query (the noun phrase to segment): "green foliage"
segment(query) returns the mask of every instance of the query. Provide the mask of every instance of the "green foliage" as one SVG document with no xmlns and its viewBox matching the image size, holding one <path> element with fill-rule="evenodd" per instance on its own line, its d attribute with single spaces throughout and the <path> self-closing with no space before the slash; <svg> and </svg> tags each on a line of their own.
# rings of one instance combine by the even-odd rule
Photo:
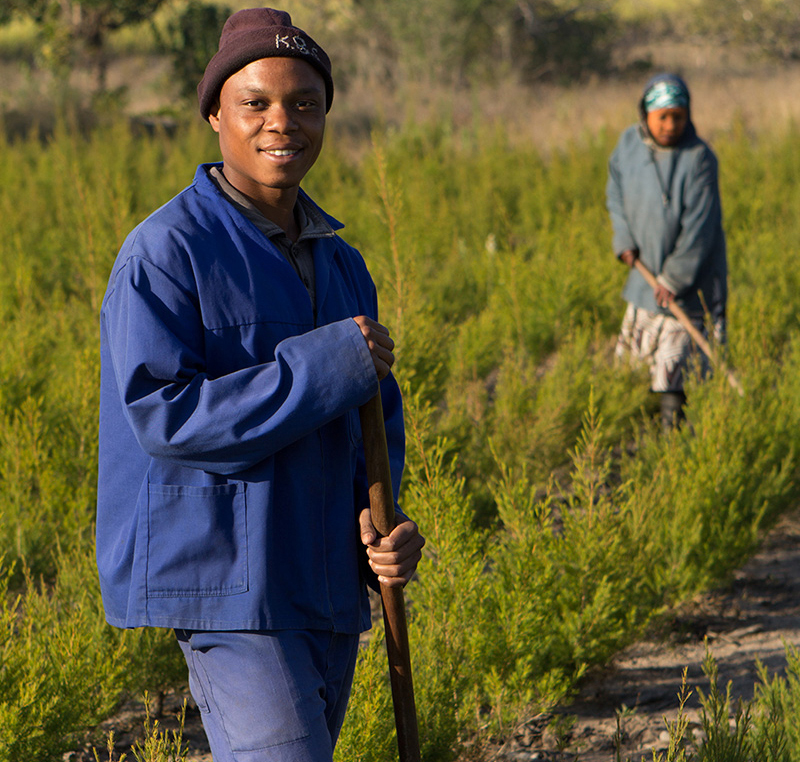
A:
<svg viewBox="0 0 800 762">
<path fill-rule="evenodd" d="M 52 585 L 36 579 L 26 569 L 20 594 L 10 590 L 14 577 L 11 565 L 0 567 L 0 734 L 0 762 L 17 762 L 22 759 L 57 760 L 77 745 L 89 727 L 96 725 L 114 710 L 126 692 L 135 692 L 145 687 L 154 689 L 181 684 L 185 677 L 185 664 L 170 632 L 162 630 L 143 633 L 121 632 L 109 627 L 104 620 L 93 553 L 89 546 L 56 557 L 57 580 Z M 136 756 L 140 762 L 172 762 L 172 757 L 151 756 Z"/>
<path fill-rule="evenodd" d="M 413 658 L 420 709 L 420 734 L 424 744 L 423 753 L 425 759 L 446 759 L 466 726 L 474 720 L 474 711 L 480 704 L 480 685 L 475 680 L 474 665 L 481 662 L 486 652 L 484 636 L 492 615 L 486 606 L 489 593 L 486 573 L 486 533 L 473 526 L 471 501 L 451 459 L 447 458 L 449 443 L 434 432 L 431 423 L 431 408 L 406 389 L 408 444 L 408 462 L 403 505 L 424 529 L 430 552 L 410 598 L 412 615 L 408 635 L 415 644 Z"/>
<path fill-rule="evenodd" d="M 755 696 L 751 712 L 752 722 L 750 735 L 751 747 L 758 750 L 764 760 L 771 762 L 791 762 L 790 748 L 796 749 L 795 760 L 799 751 L 796 741 L 790 747 L 789 732 L 789 724 L 795 715 L 789 704 L 789 690 L 787 686 L 788 677 L 774 676 L 770 678 L 764 666 L 760 665 L 759 673 L 761 682 L 755 686 Z"/>
<path fill-rule="evenodd" d="M 98 313 L 111 263 L 125 235 L 141 217 L 178 190 L 191 174 L 192 163 L 162 138 L 135 140 L 122 124 L 86 142 L 63 123 L 46 151 L 32 138 L 14 146 L 0 141 L 3 180 L 9 184 L 0 196 L 5 234 L 0 242 L 0 344 L 4 349 L 0 356 L 0 498 L 4 519 L 0 524 L 0 551 L 10 561 L 24 557 L 33 574 L 53 575 L 56 545 L 66 552 L 84 547 L 91 539 L 89 533 L 96 482 L 97 419 L 99 366 Z"/>
<path fill-rule="evenodd" d="M 0 141 L 0 154 L 15 165 L 17 174 L 4 162 L 5 180 L 16 187 L 0 194 L 6 234 L 0 244 L 0 312 L 2 316 L 0 366 L 0 551 L 6 562 L 0 594 L 6 605 L 0 625 L 2 703 L 0 707 L 0 760 L 58 759 L 75 744 L 83 731 L 108 716 L 126 690 L 157 689 L 185 680 L 185 666 L 173 639 L 166 632 L 120 633 L 104 624 L 94 559 L 92 523 L 96 483 L 98 364 L 97 313 L 111 262 L 127 230 L 136 219 L 180 188 L 168 177 L 159 185 L 162 170 L 184 158 L 159 138 L 137 142 L 122 125 L 87 142 L 63 123 L 48 147 L 29 139 L 13 146 Z M 140 170 L 150 174 L 153 180 L 133 194 L 130 183 Z M 173 173 L 184 182 L 191 164 Z"/>
<path fill-rule="evenodd" d="M 797 649 L 786 645 L 787 667 L 784 675 L 769 676 L 764 665 L 759 665 L 759 674 L 760 682 L 755 687 L 752 713 L 754 718 L 753 737 L 753 748 L 763 749 L 764 758 L 778 762 L 796 762 L 800 757 L 800 730 L 796 724 L 800 707 L 800 665 Z"/>
<path fill-rule="evenodd" d="M 720 688 L 718 666 L 711 650 L 707 647 L 702 669 L 709 683 L 708 694 L 699 688 L 701 737 L 696 739 L 688 733 L 688 718 L 684 709 L 690 693 L 686 685 L 686 670 L 679 698 L 678 718 L 667 725 L 670 737 L 667 755 L 654 752 L 653 762 L 669 762 L 673 760 L 684 762 L 793 762 L 800 759 L 797 728 L 797 713 L 800 700 L 800 683 L 798 679 L 798 654 L 794 648 L 787 646 L 786 653 L 788 665 L 785 676 L 777 675 L 770 676 L 763 665 L 759 665 L 759 682 L 755 686 L 753 699 L 746 701 L 732 698 L 732 682 L 728 683 L 724 691 Z"/>
<path fill-rule="evenodd" d="M 144 693 L 144 704 L 148 708 L 144 725 L 145 735 L 144 741 L 137 741 L 133 749 L 134 757 L 137 762 L 185 762 L 188 753 L 188 749 L 182 739 L 186 707 L 185 702 L 181 711 L 179 728 L 171 732 L 164 732 L 159 729 L 159 722 L 150 718 L 148 694 Z"/>
<path fill-rule="evenodd" d="M 611 37 L 616 21 L 611 13 L 600 7 L 567 6 L 551 0 L 442 0 L 435 3 L 410 0 L 400 3 L 389 0 L 356 0 L 352 34 L 367 29 L 369 34 L 361 45 L 372 52 L 369 58 L 372 66 L 378 66 L 386 80 L 397 82 L 415 81 L 420 78 L 458 83 L 482 81 L 493 82 L 513 72 L 526 79 L 574 79 L 590 71 L 606 71 L 610 62 Z"/>
<path fill-rule="evenodd" d="M 180 714 L 178 729 L 173 731 L 162 731 L 159 726 L 159 721 L 151 718 L 149 707 L 149 697 L 146 691 L 144 697 L 144 703 L 147 708 L 144 724 L 144 740 L 136 742 L 131 750 L 136 762 L 185 762 L 189 750 L 183 739 L 186 706 L 185 701 Z M 113 731 L 107 737 L 107 749 L 109 762 L 125 762 L 128 758 L 127 754 L 116 757 Z M 94 755 L 96 762 L 101 761 L 95 748 Z"/>
<path fill-rule="evenodd" d="M 686 746 L 688 741 L 687 736 L 689 721 L 685 711 L 685 706 L 692 693 L 687 687 L 687 669 L 683 670 L 681 689 L 678 696 L 678 715 L 674 721 L 664 721 L 670 737 L 666 755 L 653 751 L 653 762 L 687 762 Z"/>
<path fill-rule="evenodd" d="M 165 33 L 158 35 L 159 46 L 171 59 L 176 81 L 182 95 L 188 98 L 195 97 L 197 86 L 210 59 L 217 51 L 220 34 L 225 21 L 233 11 L 229 6 L 203 2 L 199 0 L 190 0 L 185 7 L 167 20 Z"/>
<path fill-rule="evenodd" d="M 800 15 L 793 4 L 768 0 L 705 0 L 693 4 L 690 16 L 692 30 L 711 38 L 719 44 L 743 45 L 754 48 L 767 57 L 782 60 L 796 60 L 800 55 Z"/>
<path fill-rule="evenodd" d="M 721 376 L 690 382 L 687 426 L 666 436 L 649 420 L 654 408 L 642 370 L 615 363 L 612 350 L 622 310 L 619 293 L 625 274 L 608 251 L 602 192 L 610 143 L 604 135 L 545 158 L 529 147 L 515 147 L 491 124 L 466 134 L 445 121 L 376 133 L 372 147 L 356 160 L 329 147 L 308 179 L 307 190 L 348 225 L 343 235 L 363 251 L 379 289 L 382 317 L 398 341 L 396 369 L 407 399 L 408 464 L 402 501 L 428 538 L 425 559 L 407 593 L 417 703 L 425 760 L 453 760 L 464 746 L 503 736 L 529 711 L 550 708 L 572 692 L 587 668 L 607 660 L 666 607 L 726 578 L 756 547 L 762 533 L 799 498 L 796 480 L 800 402 L 800 323 L 797 203 L 800 151 L 795 130 L 755 142 L 735 128 L 719 142 L 731 266 L 730 346 L 725 351 L 747 391 L 740 399 Z M 114 255 L 130 228 L 189 182 L 197 162 L 217 157 L 214 135 L 204 124 L 182 127 L 175 136 L 135 136 L 121 123 L 84 138 L 63 121 L 49 143 L 0 141 L 0 206 L 5 234 L 0 242 L 0 546 L 6 560 L 0 626 L 0 728 L 8 759 L 58 759 L 74 739 L 110 711 L 124 693 L 163 688 L 185 680 L 181 655 L 167 632 L 119 633 L 103 625 L 93 561 L 92 530 L 97 444 L 97 313 Z M 394 754 L 393 722 L 380 626 L 363 649 L 337 759 L 383 760 Z M 790 721 L 778 732 L 778 714 L 797 719 L 795 676 L 769 684 L 742 737 L 757 734 L 766 749 L 799 748 L 800 740 Z M 726 695 L 709 693 L 710 722 Z"/>
<path fill-rule="evenodd" d="M 485 572 L 485 534 L 471 527 L 471 507 L 460 480 L 446 461 L 447 442 L 435 436 L 431 429 L 430 409 L 416 394 L 407 394 L 408 459 L 404 506 L 426 529 L 430 556 L 415 585 L 410 607 L 409 637 L 414 643 L 412 662 L 423 759 L 448 759 L 466 724 L 471 723 L 479 688 L 474 682 L 473 665 L 482 660 L 486 647 L 484 639 L 490 616 L 483 604 L 487 590 Z M 395 751 L 390 697 L 386 680 L 386 657 L 382 634 L 378 632 L 360 657 L 353 697 L 337 751 L 337 759 L 376 761 L 391 758 Z"/>
<path fill-rule="evenodd" d="M 40 29 L 42 44 L 40 52 L 43 63 L 64 80 L 79 54 L 88 54 L 96 71 L 98 89 L 105 90 L 106 59 L 103 51 L 109 31 L 148 20 L 165 0 L 0 0 L 0 23 L 7 23 L 15 14 L 32 18 Z"/>
<path fill-rule="evenodd" d="M 448 562 L 466 580 L 457 593 L 440 560 L 441 516 L 415 501 L 416 470 L 410 466 L 404 503 L 430 536 L 431 555 L 411 589 L 416 674 L 425 685 L 465 686 L 442 693 L 456 699 L 440 706 L 439 718 L 453 716 L 467 737 L 506 731 L 526 707 L 545 708 L 569 693 L 586 667 L 606 659 L 664 607 L 726 577 L 755 547 L 761 534 L 794 499 L 797 402 L 794 299 L 772 299 L 771 265 L 758 267 L 736 244 L 741 229 L 760 235 L 740 179 L 764 160 L 748 147 L 741 165 L 731 157 L 726 196 L 730 201 L 732 293 L 741 272 L 750 301 L 735 296 L 730 354 L 749 394 L 737 398 L 720 373 L 711 381 L 689 385 L 689 425 L 668 437 L 639 419 L 639 410 L 649 410 L 645 378 L 637 371 L 615 366 L 609 355 L 619 313 L 604 303 L 618 274 L 597 238 L 580 234 L 597 228 L 598 199 L 587 196 L 574 168 L 601 176 L 600 146 L 576 156 L 558 156 L 548 164 L 505 149 L 500 139 L 480 153 L 435 129 L 418 138 L 414 132 L 398 138 L 396 146 L 405 163 L 393 167 L 394 145 L 381 145 L 386 179 L 377 182 L 377 199 L 393 199 L 394 223 L 354 235 L 369 258 L 373 256 L 386 316 L 396 316 L 411 343 L 416 333 L 405 320 L 409 303 L 422 297 L 456 355 L 439 373 L 446 385 L 423 386 L 425 419 L 442 470 L 432 470 L 456 490 L 437 500 L 461 531 L 478 532 L 480 553 L 461 535 L 455 544 L 467 554 Z M 432 243 L 448 219 L 457 219 L 460 247 Z M 409 451 L 412 464 L 419 444 L 417 402 L 410 407 Z M 765 214 L 774 238 L 792 237 L 793 227 L 770 212 Z M 525 327 L 532 318 L 551 338 L 530 341 Z M 559 267 L 547 248 L 559 241 L 569 267 Z M 764 194 L 783 205 L 782 178 Z M 436 168 L 437 184 L 426 183 L 428 155 Z M 430 624 L 452 618 L 459 624 L 440 632 Z M 487 198 L 495 198 L 502 215 L 487 215 Z M 425 240 L 415 239 L 410 220 L 423 225 Z M 568 209 L 570 226 L 550 230 Z M 442 573 L 444 589 L 426 598 Z M 427 668 L 427 653 L 439 653 L 435 668 Z M 552 472 L 558 476 L 558 487 L 545 488 Z M 433 269 L 427 251 L 442 252 Z M 523 252 L 520 240 L 535 241 L 536 247 Z M 441 279 L 440 272 L 460 273 L 460 279 Z M 447 655 L 452 649 L 457 656 L 453 673 Z M 563 330 L 563 316 L 579 316 Z M 397 284 L 410 271 L 413 282 Z M 740 141 L 725 149 L 736 155 Z M 529 187 L 548 190 L 533 197 Z M 597 322 L 599 299 L 605 318 Z M 478 180 L 461 182 L 461 172 Z"/>
<path fill-rule="evenodd" d="M 98 602 L 99 587 L 94 580 L 91 557 L 60 558 L 59 581 L 52 588 L 26 575 L 24 597 L 9 597 L 10 567 L 5 567 L 0 582 L 0 682 L 0 761 L 13 762 L 23 759 L 49 760 L 58 758 L 72 747 L 82 729 L 103 719 L 114 707 L 125 681 L 125 650 L 118 636 L 105 625 Z"/>
<path fill-rule="evenodd" d="M 378 631 L 361 650 L 351 695 L 351 700 L 335 753 L 335 759 L 344 762 L 370 762 L 391 759 L 396 752 L 396 745 L 392 703 L 386 666 L 386 648 L 382 631 Z"/>
<path fill-rule="evenodd" d="M 742 401 L 719 379 L 690 393 L 689 425 L 670 439 L 648 435 L 641 439 L 635 456 L 626 463 L 622 473 L 629 488 L 627 499 L 636 512 L 646 516 L 640 541 L 664 562 L 653 567 L 655 585 L 666 600 L 680 600 L 724 577 L 755 549 L 761 532 L 773 523 L 777 515 L 790 501 L 796 464 L 791 419 L 782 418 L 780 397 L 759 397 L 757 391 Z M 652 535 L 650 521 L 661 528 L 658 535 Z M 703 405 L 713 392 L 715 402 Z"/>
<path fill-rule="evenodd" d="M 528 79 L 555 79 L 567 81 L 583 78 L 588 71 L 607 72 L 611 69 L 611 56 L 614 38 L 618 32 L 619 20 L 600 3 L 596 6 L 576 5 L 566 7 L 558 2 L 517 2 L 516 7 L 516 22 L 512 28 L 512 43 L 518 55 L 522 54 L 522 75 Z"/>
<path fill-rule="evenodd" d="M 751 717 L 751 707 L 741 700 L 735 702 L 735 707 L 731 695 L 731 683 L 728 684 L 724 693 L 720 690 L 718 679 L 718 666 L 708 649 L 703 666 L 703 671 L 709 681 L 709 691 L 706 695 L 702 689 L 698 689 L 701 705 L 701 726 L 706 737 L 695 757 L 698 762 L 751 762 L 755 752 L 750 741 Z M 733 724 L 729 721 L 733 716 Z"/>
</svg>

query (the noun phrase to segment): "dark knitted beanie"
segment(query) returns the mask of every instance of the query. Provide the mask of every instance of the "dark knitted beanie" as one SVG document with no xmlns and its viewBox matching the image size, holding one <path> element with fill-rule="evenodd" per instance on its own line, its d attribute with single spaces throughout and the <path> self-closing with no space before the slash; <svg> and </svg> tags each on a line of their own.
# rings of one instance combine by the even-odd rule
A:
<svg viewBox="0 0 800 762">
<path fill-rule="evenodd" d="M 224 83 L 229 77 L 253 61 L 269 57 L 290 57 L 299 58 L 314 66 L 324 79 L 326 87 L 326 113 L 330 108 L 333 97 L 333 85 L 330 59 L 318 44 L 303 31 L 292 25 L 291 18 L 287 12 L 266 8 L 243 9 L 229 17 L 222 29 L 218 51 L 210 60 L 197 90 L 201 115 L 207 120 Z"/>
</svg>

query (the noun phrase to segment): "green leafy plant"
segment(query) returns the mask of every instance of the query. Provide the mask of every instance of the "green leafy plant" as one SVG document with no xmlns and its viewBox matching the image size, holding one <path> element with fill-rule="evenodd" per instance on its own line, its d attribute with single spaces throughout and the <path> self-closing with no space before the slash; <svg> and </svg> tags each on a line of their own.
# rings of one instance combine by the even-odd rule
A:
<svg viewBox="0 0 800 762">
<path fill-rule="evenodd" d="M 437 762 L 506 735 L 525 717 L 566 700 L 589 667 L 602 663 L 669 607 L 730 577 L 779 516 L 798 502 L 796 476 L 800 414 L 800 301 L 800 225 L 792 211 L 799 201 L 800 148 L 795 129 L 754 142 L 736 129 L 718 140 L 732 265 L 729 358 L 748 393 L 738 398 L 720 376 L 690 383 L 687 427 L 666 437 L 652 422 L 646 372 L 614 362 L 612 349 L 623 306 L 618 296 L 625 274 L 608 251 L 601 191 L 610 144 L 606 135 L 546 156 L 528 146 L 513 146 L 494 125 L 464 132 L 442 119 L 383 132 L 357 155 L 329 150 L 307 180 L 308 191 L 348 225 L 343 235 L 364 252 L 379 291 L 382 318 L 399 337 L 397 374 L 405 393 L 408 461 L 402 504 L 428 538 L 425 559 L 407 593 L 412 653 L 425 758 Z M 119 632 L 104 625 L 93 558 L 93 522 L 97 437 L 97 314 L 115 253 L 132 225 L 189 183 L 198 161 L 218 156 L 213 133 L 203 124 L 182 127 L 174 134 L 134 135 L 122 121 L 84 137 L 65 119 L 48 142 L 0 140 L 0 345 L 0 554 L 5 554 L 0 642 L 0 759 L 56 760 L 127 695 L 183 684 L 186 669 L 168 631 Z M 337 754 L 342 759 L 385 760 L 394 752 L 392 715 L 379 623 L 362 652 L 349 712 Z M 797 759 L 797 672 L 788 672 L 786 683 L 770 683 L 741 736 Z M 759 198 L 752 198 L 750 178 L 758 178 Z"/>
<path fill-rule="evenodd" d="M 185 762 L 189 751 L 183 739 L 186 705 L 184 701 L 179 717 L 179 726 L 177 730 L 167 731 L 160 730 L 158 719 L 152 719 L 150 712 L 149 694 L 145 691 L 144 698 L 144 704 L 146 708 L 146 715 L 144 723 L 144 739 L 136 742 L 131 751 L 136 762 Z M 107 737 L 107 744 L 108 762 L 125 762 L 128 758 L 127 754 L 116 755 L 115 748 L 114 733 L 110 732 Z M 96 762 L 101 762 L 96 747 L 92 752 Z"/>
</svg>

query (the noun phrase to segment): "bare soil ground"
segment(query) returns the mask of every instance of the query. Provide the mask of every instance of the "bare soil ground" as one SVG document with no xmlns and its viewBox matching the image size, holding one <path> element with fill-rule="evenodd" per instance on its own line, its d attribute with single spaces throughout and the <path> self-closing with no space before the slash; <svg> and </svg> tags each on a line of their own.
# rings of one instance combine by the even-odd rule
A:
<svg viewBox="0 0 800 762">
<path fill-rule="evenodd" d="M 730 681 L 732 697 L 750 699 L 759 680 L 757 664 L 760 660 L 771 676 L 785 671 L 787 646 L 800 646 L 800 510 L 784 517 L 765 539 L 761 551 L 736 572 L 730 586 L 700 596 L 671 617 L 660 636 L 638 642 L 619 654 L 606 668 L 588 677 L 576 701 L 559 712 L 562 728 L 574 717 L 574 725 L 560 738 L 552 730 L 554 716 L 535 716 L 494 753 L 495 760 L 574 760 L 581 762 L 609 762 L 616 758 L 617 713 L 621 715 L 622 759 L 638 762 L 653 759 L 653 750 L 666 751 L 669 738 L 665 722 L 676 720 L 684 668 L 692 694 L 685 708 L 693 732 L 700 730 L 698 687 L 707 695 L 709 684 L 702 670 L 707 644 L 719 668 L 719 684 L 723 690 Z"/>
</svg>

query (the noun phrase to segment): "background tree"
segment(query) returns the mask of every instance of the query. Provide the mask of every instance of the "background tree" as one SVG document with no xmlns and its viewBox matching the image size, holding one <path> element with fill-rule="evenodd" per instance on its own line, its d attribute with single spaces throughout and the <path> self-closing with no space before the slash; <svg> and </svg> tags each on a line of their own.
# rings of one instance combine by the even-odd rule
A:
<svg viewBox="0 0 800 762">
<path fill-rule="evenodd" d="M 114 30 L 149 19 L 166 0 L 0 0 L 0 23 L 7 23 L 15 14 L 32 18 L 40 28 L 42 43 L 40 51 L 45 64 L 57 75 L 65 76 L 80 56 L 85 56 L 94 71 L 97 91 L 105 91 L 108 60 L 106 52 L 106 42 L 109 33 Z"/>
<path fill-rule="evenodd" d="M 457 84 L 498 81 L 512 73 L 524 81 L 545 80 L 558 81 L 575 80 L 590 72 L 602 73 L 608 70 L 616 22 L 607 2 L 581 3 L 552 0 L 425 0 L 352 0 L 353 31 L 365 39 L 357 46 L 363 59 L 355 67 L 379 72 L 377 76 L 388 82 L 429 80 Z"/>
<path fill-rule="evenodd" d="M 788 61 L 800 59 L 800 5 L 796 2 L 775 2 L 771 0 L 705 0 L 696 5 L 685 19 L 690 32 L 702 36 L 712 44 L 723 45 L 734 45 L 755 52 L 768 59 Z"/>
<path fill-rule="evenodd" d="M 232 9 L 226 5 L 206 3 L 201 0 L 190 0 L 186 7 L 167 21 L 165 33 L 155 30 L 159 47 L 170 57 L 175 78 L 183 96 L 194 99 L 197 86 L 208 62 L 217 50 L 220 34 L 225 21 L 232 14 Z"/>
</svg>

